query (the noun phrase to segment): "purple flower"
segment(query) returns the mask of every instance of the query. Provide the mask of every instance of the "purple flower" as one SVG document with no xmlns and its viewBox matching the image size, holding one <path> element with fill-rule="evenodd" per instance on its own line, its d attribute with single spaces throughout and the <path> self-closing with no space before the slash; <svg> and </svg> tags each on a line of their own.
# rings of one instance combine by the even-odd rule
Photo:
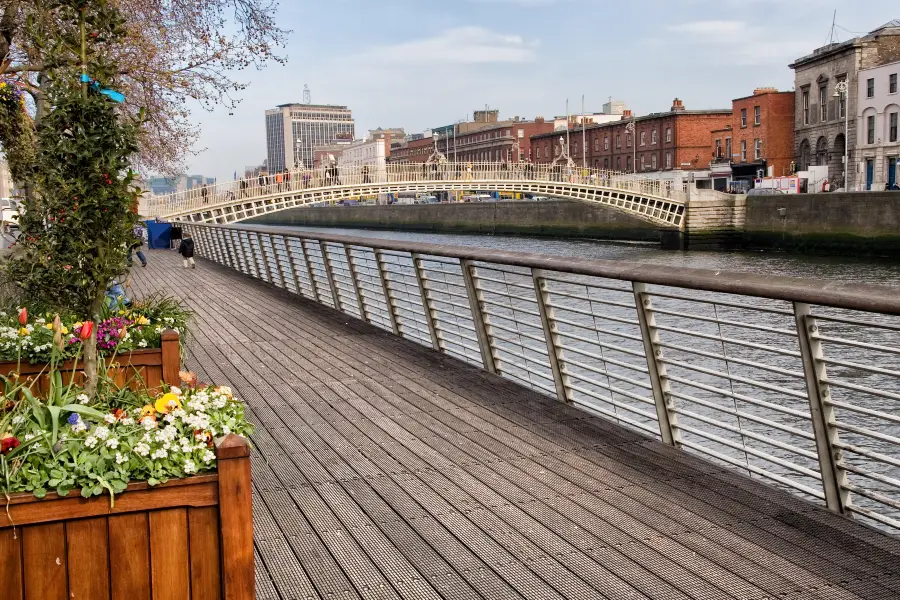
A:
<svg viewBox="0 0 900 600">
<path fill-rule="evenodd" d="M 75 425 L 80 420 L 80 416 L 76 413 L 71 413 L 68 418 L 67 421 L 69 425 Z"/>
</svg>

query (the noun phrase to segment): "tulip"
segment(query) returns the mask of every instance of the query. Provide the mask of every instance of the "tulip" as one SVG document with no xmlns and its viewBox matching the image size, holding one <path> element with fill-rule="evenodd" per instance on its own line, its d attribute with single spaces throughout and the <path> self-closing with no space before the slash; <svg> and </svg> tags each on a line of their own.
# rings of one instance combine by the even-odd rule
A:
<svg viewBox="0 0 900 600">
<path fill-rule="evenodd" d="M 55 346 L 61 351 L 64 349 L 64 345 L 62 336 L 63 334 L 63 329 L 59 315 L 55 315 L 52 325 L 52 328 L 54 332 L 54 336 L 53 341 Z"/>
<path fill-rule="evenodd" d="M 24 307 L 19 310 L 18 319 L 20 325 L 24 327 L 28 321 L 28 315 L 27 308 Z"/>
<path fill-rule="evenodd" d="M 93 321 L 86 321 L 82 326 L 79 335 L 80 338 L 84 341 L 88 340 L 91 336 L 93 332 L 94 325 Z"/>
<path fill-rule="evenodd" d="M 10 433 L 5 433 L 0 440 L 0 453 L 5 454 L 14 449 L 20 445 L 20 441 L 15 436 Z"/>
</svg>

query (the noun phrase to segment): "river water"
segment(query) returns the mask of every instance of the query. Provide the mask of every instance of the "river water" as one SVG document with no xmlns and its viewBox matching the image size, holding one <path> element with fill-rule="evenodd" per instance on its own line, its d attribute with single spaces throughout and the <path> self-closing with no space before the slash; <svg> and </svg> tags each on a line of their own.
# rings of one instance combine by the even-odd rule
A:
<svg viewBox="0 0 900 600">
<path fill-rule="evenodd" d="M 792 307 L 789 303 L 659 288 L 652 299 L 665 350 L 666 365 L 684 448 L 821 501 L 821 484 Z M 820 334 L 833 338 L 823 343 L 832 398 L 840 428 L 840 443 L 853 445 L 845 448 L 848 482 L 876 498 L 854 492 L 853 504 L 893 519 L 893 532 L 900 531 L 900 377 L 900 318 L 818 309 Z M 549 282 L 561 335 L 568 335 L 564 361 L 574 402 L 627 425 L 658 432 L 632 290 L 627 283 L 576 278 Z M 900 262 L 871 258 L 770 253 L 661 251 L 655 244 L 329 228 L 290 227 L 299 233 L 343 235 L 666 265 L 673 269 L 698 268 L 897 286 L 900 294 Z M 486 264 L 478 268 L 495 334 L 495 350 L 503 375 L 551 395 L 556 394 L 529 272 L 493 270 Z M 438 315 L 445 338 L 456 347 L 446 351 L 474 364 L 481 364 L 470 311 L 449 301 Z M 452 290 L 464 294 L 458 265 L 434 264 L 429 279 L 434 297 L 452 298 Z M 404 310 L 413 313 L 418 294 L 415 282 L 405 301 L 398 282 L 395 293 Z M 407 258 L 391 266 L 396 279 L 416 280 Z M 428 331 L 421 326 L 410 336 L 430 346 Z M 823 320 L 828 317 L 856 319 L 859 323 Z"/>
</svg>

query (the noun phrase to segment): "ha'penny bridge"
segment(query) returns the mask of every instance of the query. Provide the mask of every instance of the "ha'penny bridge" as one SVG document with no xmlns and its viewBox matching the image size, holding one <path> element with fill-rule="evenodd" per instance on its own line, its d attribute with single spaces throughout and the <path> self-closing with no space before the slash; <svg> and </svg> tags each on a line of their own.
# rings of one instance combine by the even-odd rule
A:
<svg viewBox="0 0 900 600">
<path fill-rule="evenodd" d="M 230 224 L 226 204 L 184 205 L 175 212 L 195 241 L 200 259 L 196 270 L 183 270 L 175 252 L 153 251 L 148 269 L 134 269 L 132 284 L 139 295 L 163 290 L 181 297 L 197 314 L 186 363 L 204 380 L 229 384 L 246 403 L 249 416 L 257 425 L 252 458 L 257 598 L 560 599 L 897 599 L 900 595 L 900 294 L 892 288 L 536 255 L 363 238 L 304 234 L 282 229 Z M 266 195 L 301 200 L 305 190 Z"/>
</svg>

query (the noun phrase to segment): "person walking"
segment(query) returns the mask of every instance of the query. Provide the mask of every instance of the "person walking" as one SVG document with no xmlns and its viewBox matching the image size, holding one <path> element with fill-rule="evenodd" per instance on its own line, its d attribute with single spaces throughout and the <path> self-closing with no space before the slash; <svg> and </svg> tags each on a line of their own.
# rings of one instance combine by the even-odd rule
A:
<svg viewBox="0 0 900 600">
<path fill-rule="evenodd" d="M 183 256 L 184 269 L 190 268 L 195 270 L 194 251 L 194 242 L 189 233 L 185 233 L 184 237 L 181 242 L 178 252 Z"/>
<path fill-rule="evenodd" d="M 147 259 L 142 250 L 144 238 L 144 228 L 140 223 L 136 223 L 133 228 L 133 234 L 135 238 L 134 242 L 129 247 L 129 251 L 127 261 L 128 266 L 133 266 L 133 254 L 136 252 L 138 258 L 141 263 L 142 267 L 146 267 L 148 263 Z"/>
</svg>

